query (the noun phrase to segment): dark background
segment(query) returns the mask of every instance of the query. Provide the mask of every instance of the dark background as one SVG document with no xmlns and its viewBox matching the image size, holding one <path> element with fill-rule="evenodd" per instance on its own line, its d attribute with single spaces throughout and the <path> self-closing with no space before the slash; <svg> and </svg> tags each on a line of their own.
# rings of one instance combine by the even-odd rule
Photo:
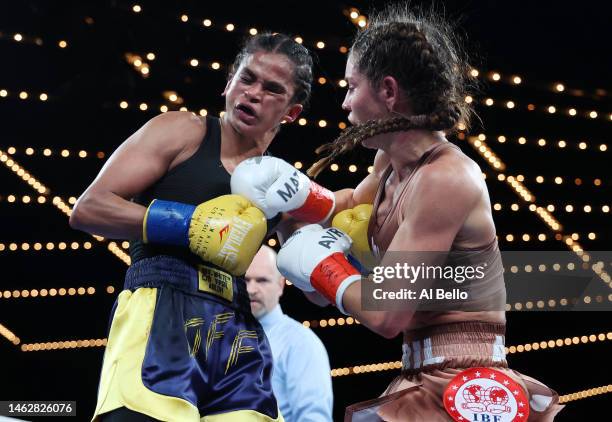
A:
<svg viewBox="0 0 612 422">
<path fill-rule="evenodd" d="M 339 45 L 349 45 L 356 28 L 344 13 L 351 6 L 367 14 L 371 2 L 212 2 L 190 1 L 165 2 L 141 1 L 142 13 L 131 12 L 133 3 L 117 1 L 42 1 L 0 2 L 0 89 L 6 89 L 9 96 L 0 99 L 0 150 L 17 149 L 11 157 L 50 189 L 45 205 L 36 204 L 37 193 L 4 165 L 0 166 L 0 244 L 0 291 L 95 286 L 95 295 L 54 297 L 0 298 L 0 323 L 21 339 L 17 346 L 0 336 L 0 400 L 77 400 L 77 420 L 87 420 L 93 412 L 103 347 L 25 352 L 21 347 L 32 343 L 105 338 L 110 308 L 121 286 L 126 265 L 109 252 L 106 245 L 68 227 L 67 217 L 51 204 L 52 197 L 78 197 L 105 163 L 94 155 L 100 150 L 107 156 L 128 136 L 168 104 L 161 92 L 175 90 L 191 110 L 221 111 L 225 71 L 250 27 L 300 35 L 319 58 L 314 74 L 335 82 L 343 76 L 346 56 L 338 52 Z M 601 212 L 601 205 L 611 205 L 612 179 L 609 168 L 610 151 L 600 152 L 596 146 L 610 142 L 610 47 L 609 14 L 601 2 L 501 1 L 444 1 L 445 14 L 468 36 L 467 48 L 481 74 L 478 101 L 491 96 L 498 104 L 513 99 L 516 108 L 476 106 L 482 121 L 469 134 L 486 133 L 489 147 L 506 163 L 505 175 L 523 175 L 539 206 L 553 204 L 564 234 L 578 233 L 585 250 L 610 250 L 609 214 Z M 511 366 L 550 385 L 562 395 L 612 383 L 609 340 L 508 355 Z M 497 173 L 464 139 L 452 139 L 484 169 L 493 203 L 502 203 L 503 209 L 494 213 L 502 250 L 569 250 L 506 183 L 497 181 Z M 314 84 L 312 106 L 304 113 L 310 124 L 284 128 L 271 151 L 291 162 L 299 160 L 307 166 L 314 162 L 316 146 L 338 135 L 337 122 L 347 120 L 340 106 L 345 91 L 334 84 Z M 610 332 L 612 323 L 608 312 L 508 312 L 507 345 Z M 332 368 L 400 360 L 401 339 L 386 340 L 357 325 L 314 328 L 328 349 Z M 377 396 L 396 374 L 395 370 L 334 377 L 335 419 L 340 421 L 345 405 Z M 319 181 L 332 189 L 356 185 L 364 176 L 373 155 L 362 150 L 341 158 L 339 172 L 326 171 Z M 338 317 L 336 309 L 320 309 L 308 303 L 290 286 L 281 302 L 286 313 L 301 321 Z M 605 417 L 612 402 L 607 394 L 570 402 L 557 420 L 584 420 L 589 416 Z M 9 243 L 92 242 L 91 250 L 9 251 Z M 142 55 L 156 53 L 146 79 L 125 60 L 126 52 Z M 524 81 L 519 86 L 487 79 L 488 71 L 499 71 L 504 79 L 516 74 Z M 555 93 L 551 86 L 560 81 L 566 86 L 564 93 Z M 215 72 L 206 64 L 218 60 L 225 67 Z M 596 109 L 600 117 L 591 120 L 580 114 Z M 545 243 L 532 240 L 539 232 L 548 235 Z M 329 122 L 325 129 L 311 123 L 321 118 Z M 570 118 L 564 110 L 575 107 L 580 115 Z M 229 21 L 237 27 L 231 34 L 222 28 Z M 194 56 L 202 63 L 196 69 L 187 64 Z M 312 46 L 320 39 L 328 44 L 322 51 Z M 562 138 L 568 143 L 564 150 L 552 145 Z M 204 17 L 213 20 L 212 29 L 201 26 Z M 553 115 L 541 110 L 554 104 L 558 111 Z M 534 144 L 539 137 L 548 140 L 545 148 Z M 510 140 L 502 145 L 494 139 L 503 134 Z M 45 103 L 36 99 L 42 91 L 50 97 Z M 16 96 L 21 90 L 31 94 L 25 101 Z M 64 147 L 72 153 L 67 159 L 58 154 Z M 577 209 L 571 214 L 563 210 L 568 202 Z M 525 146 L 515 142 L 520 135 L 529 139 Z M 53 150 L 51 158 L 40 154 L 45 147 Z M 355 174 L 346 170 L 349 163 L 359 166 Z M 75 157 L 80 149 L 89 152 L 85 159 Z M 554 176 L 564 177 L 562 185 L 551 183 Z M 148 111 L 137 110 L 141 101 L 149 104 Z M 121 100 L 129 101 L 128 110 L 118 108 Z M 185 24 L 178 19 L 183 12 L 191 18 Z M 583 152 L 576 147 L 582 140 L 589 145 Z M 13 34 L 22 33 L 24 41 L 14 42 Z M 524 232 L 532 235 L 529 242 L 519 240 Z M 605 300 L 611 290 L 601 281 Z M 581 211 L 586 203 L 593 207 L 591 214 Z M 60 39 L 68 42 L 67 49 L 57 47 Z M 545 176 L 545 183 L 535 183 L 536 175 Z M 22 196 L 30 195 L 33 201 L 24 205 Z M 510 211 L 512 202 L 520 205 L 520 211 Z M 594 241 L 585 237 L 590 231 L 598 235 Z M 114 294 L 105 293 L 106 286 L 115 286 Z M 536 111 L 527 111 L 526 104 L 536 104 Z M 515 234 L 514 242 L 505 241 L 508 233 Z M 34 155 L 24 154 L 27 147 L 35 148 Z M 10 203 L 7 195 L 16 195 L 17 201 Z"/>
</svg>

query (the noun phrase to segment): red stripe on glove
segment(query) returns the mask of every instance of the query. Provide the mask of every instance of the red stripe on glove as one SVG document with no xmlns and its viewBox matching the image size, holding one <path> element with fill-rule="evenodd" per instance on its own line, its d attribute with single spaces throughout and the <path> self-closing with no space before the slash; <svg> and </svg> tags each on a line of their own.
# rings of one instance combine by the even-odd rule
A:
<svg viewBox="0 0 612 422">
<path fill-rule="evenodd" d="M 360 275 L 359 271 L 350 264 L 343 253 L 336 252 L 326 258 L 317 265 L 310 276 L 310 280 L 313 287 L 333 304 L 336 305 L 336 293 L 341 283 L 347 278 L 353 275 Z"/>
<path fill-rule="evenodd" d="M 334 205 L 334 197 L 333 192 L 321 186 L 315 182 L 311 181 L 310 191 L 304 204 L 299 208 L 289 212 L 290 215 L 301 221 L 312 223 L 318 223 L 323 221 L 328 215 Z"/>
</svg>

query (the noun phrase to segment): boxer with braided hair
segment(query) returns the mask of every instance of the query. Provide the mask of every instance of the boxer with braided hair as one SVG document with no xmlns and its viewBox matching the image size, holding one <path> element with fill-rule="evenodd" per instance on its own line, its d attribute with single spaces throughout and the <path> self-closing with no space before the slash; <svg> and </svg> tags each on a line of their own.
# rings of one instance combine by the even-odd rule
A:
<svg viewBox="0 0 612 422">
<path fill-rule="evenodd" d="M 346 129 L 334 142 L 319 147 L 316 152 L 330 154 L 317 162 L 309 169 L 308 174 L 315 177 L 338 156 L 352 149 L 364 140 L 379 134 L 417 129 L 433 131 L 444 131 L 449 134 L 455 131 L 459 123 L 468 126 L 474 109 L 463 99 L 469 94 L 473 84 L 468 78 L 468 66 L 463 54 L 455 44 L 451 36 L 451 28 L 441 20 L 436 21 L 413 16 L 399 21 L 389 21 L 390 17 L 381 15 L 377 18 L 371 20 L 369 28 L 358 34 L 352 47 L 349 60 L 369 82 L 373 86 L 379 86 L 387 74 L 393 74 L 400 86 L 409 92 L 411 113 L 390 118 L 386 116 L 368 121 Z M 388 110 L 394 114 L 398 111 Z"/>
<path fill-rule="evenodd" d="M 372 421 L 425 421 L 474 420 L 515 420 L 550 421 L 561 410 L 556 393 L 543 384 L 508 368 L 504 350 L 506 294 L 501 260 L 487 187 L 479 166 L 445 138 L 462 124 L 468 126 L 474 112 L 464 100 L 472 85 L 468 78 L 468 62 L 453 35 L 454 30 L 433 13 L 417 16 L 401 6 L 391 6 L 370 18 L 369 27 L 357 34 L 346 65 L 347 93 L 343 105 L 353 126 L 331 143 L 320 147 L 317 151 L 328 155 L 310 167 L 308 174 L 315 176 L 340 155 L 360 145 L 377 150 L 372 171 L 356 188 L 335 192 L 332 228 L 314 224 L 303 227 L 287 240 L 278 254 L 277 265 L 283 275 L 304 291 L 316 291 L 343 312 L 354 316 L 366 327 L 388 339 L 403 334 L 402 374 L 390 385 L 381 398 L 349 406 L 345 420 Z M 395 287 L 455 287 L 459 281 L 444 283 L 440 276 L 428 280 L 422 277 L 414 284 L 386 272 L 400 265 L 413 267 L 444 263 L 454 255 L 461 255 L 472 266 L 483 261 L 489 266 L 477 283 L 463 284 L 467 300 L 434 301 L 422 296 L 393 308 L 389 302 L 372 307 L 371 282 L 384 289 L 388 280 Z M 369 278 L 365 279 L 347 257 L 350 250 L 352 257 L 373 256 L 375 268 Z M 471 385 L 460 391 L 461 383 L 484 372 L 504 382 L 494 387 Z M 497 388 L 494 398 L 474 395 L 478 388 Z M 514 396 L 515 402 L 501 403 L 503 394 Z M 375 279 L 376 269 L 385 271 L 383 281 Z M 372 259 L 363 259 L 361 263 L 371 267 Z"/>
</svg>

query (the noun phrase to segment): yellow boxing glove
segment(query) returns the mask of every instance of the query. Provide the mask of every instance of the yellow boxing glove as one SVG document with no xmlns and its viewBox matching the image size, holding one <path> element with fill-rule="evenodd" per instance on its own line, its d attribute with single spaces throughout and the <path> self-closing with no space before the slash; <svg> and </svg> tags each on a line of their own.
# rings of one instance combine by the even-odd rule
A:
<svg viewBox="0 0 612 422">
<path fill-rule="evenodd" d="M 370 248 L 368 238 L 368 228 L 373 206 L 372 204 L 360 204 L 354 208 L 345 210 L 338 213 L 333 219 L 332 226 L 341 230 L 350 236 L 352 240 L 352 245 L 350 251 L 352 256 L 359 261 L 359 263 L 368 268 L 373 268 L 375 260 Z"/>
<path fill-rule="evenodd" d="M 224 195 L 195 206 L 181 203 L 159 200 L 154 200 L 147 209 L 143 225 L 143 237 L 145 242 L 171 244 L 187 247 L 203 260 L 218 266 L 234 275 L 243 275 L 260 247 L 267 231 L 267 223 L 263 212 L 252 206 L 251 202 L 239 195 Z"/>
</svg>

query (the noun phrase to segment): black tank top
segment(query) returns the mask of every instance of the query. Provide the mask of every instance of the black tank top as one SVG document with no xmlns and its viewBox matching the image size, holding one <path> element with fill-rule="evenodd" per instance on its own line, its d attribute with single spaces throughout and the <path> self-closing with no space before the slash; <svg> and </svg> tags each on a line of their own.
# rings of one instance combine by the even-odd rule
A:
<svg viewBox="0 0 612 422">
<path fill-rule="evenodd" d="M 131 200 L 146 207 L 154 199 L 159 199 L 197 205 L 222 195 L 231 194 L 230 181 L 231 176 L 222 165 L 221 158 L 221 131 L 219 119 L 211 116 L 206 116 L 206 132 L 205 136 L 196 152 L 186 160 L 175 167 L 148 189 Z M 186 248 L 166 245 L 146 244 L 140 240 L 130 242 L 129 250 L 132 262 L 158 255 L 171 255 L 193 263 L 199 259 Z M 268 230 L 272 229 L 281 218 L 277 218 L 268 221 Z"/>
</svg>

